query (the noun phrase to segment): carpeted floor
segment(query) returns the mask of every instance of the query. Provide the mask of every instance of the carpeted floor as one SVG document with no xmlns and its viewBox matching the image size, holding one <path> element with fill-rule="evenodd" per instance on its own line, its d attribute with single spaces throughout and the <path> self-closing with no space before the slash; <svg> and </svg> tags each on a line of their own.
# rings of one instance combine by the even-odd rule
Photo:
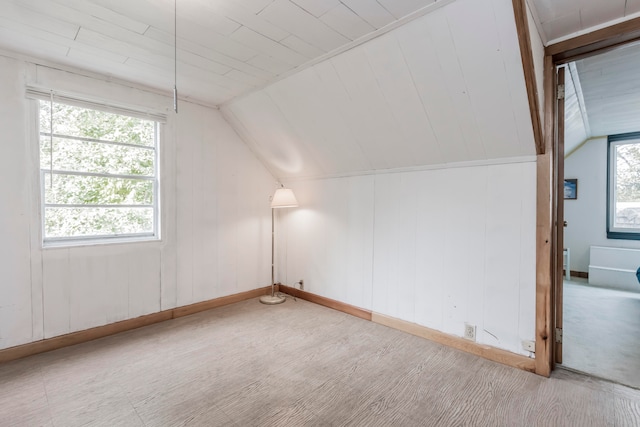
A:
<svg viewBox="0 0 640 427">
<path fill-rule="evenodd" d="M 640 391 L 559 369 L 550 379 L 491 362 L 435 343 L 300 300 L 277 306 L 264 306 L 255 299 L 60 350 L 0 365 L 0 426 L 179 426 L 337 426 L 342 425 L 375 426 L 640 426 Z"/>
<path fill-rule="evenodd" d="M 588 286 L 586 281 L 576 280 L 564 282 L 563 366 L 625 384 L 640 389 L 640 294 Z"/>
</svg>

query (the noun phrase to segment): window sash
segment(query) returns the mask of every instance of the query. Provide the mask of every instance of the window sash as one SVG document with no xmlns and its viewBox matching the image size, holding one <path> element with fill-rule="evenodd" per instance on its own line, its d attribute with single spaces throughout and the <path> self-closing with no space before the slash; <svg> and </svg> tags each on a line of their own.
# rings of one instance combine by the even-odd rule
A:
<svg viewBox="0 0 640 427">
<path fill-rule="evenodd" d="M 621 227 L 616 225 L 617 208 L 618 198 L 617 190 L 618 176 L 617 163 L 618 153 L 617 149 L 622 146 L 632 144 L 636 144 L 640 146 L 640 132 L 635 132 L 631 133 L 608 136 L 607 159 L 607 207 L 606 214 L 607 228 L 606 230 L 608 239 L 640 240 L 640 226 L 636 227 Z"/>
<path fill-rule="evenodd" d="M 135 112 L 117 107 L 113 108 L 107 108 L 103 105 L 96 105 L 88 101 L 78 100 L 73 98 L 71 103 L 59 96 L 53 96 L 53 102 L 89 109 L 98 110 L 145 120 L 154 121 L 154 137 L 153 146 L 149 146 L 88 138 L 65 135 L 51 134 L 51 132 L 38 132 L 39 136 L 37 143 L 40 151 L 40 136 L 77 140 L 108 145 L 115 145 L 147 150 L 152 150 L 154 158 L 154 175 L 134 175 L 61 170 L 40 168 L 41 227 L 43 246 L 59 246 L 68 244 L 99 243 L 130 241 L 142 241 L 157 240 L 159 236 L 159 164 L 159 154 L 158 145 L 160 129 L 159 125 L 167 119 L 163 116 Z M 148 181 L 152 181 L 152 204 L 67 204 L 45 203 L 45 178 L 46 174 L 55 175 L 67 175 Z M 153 215 L 153 228 L 151 232 L 108 234 L 95 234 L 80 236 L 46 237 L 46 208 L 92 209 L 101 208 L 113 209 L 123 208 L 134 209 L 139 208 L 152 209 Z M 33 92 L 27 94 L 36 100 L 51 101 L 51 94 L 42 92 L 35 96 Z M 38 107 L 37 123 L 40 123 L 40 111 Z"/>
</svg>

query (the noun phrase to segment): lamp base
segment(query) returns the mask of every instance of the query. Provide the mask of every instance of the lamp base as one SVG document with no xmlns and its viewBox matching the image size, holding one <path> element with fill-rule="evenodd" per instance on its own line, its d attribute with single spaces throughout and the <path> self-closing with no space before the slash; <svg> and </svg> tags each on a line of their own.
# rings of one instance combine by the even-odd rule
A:
<svg viewBox="0 0 640 427">
<path fill-rule="evenodd" d="M 286 300 L 286 298 L 281 296 L 275 295 L 274 296 L 270 295 L 266 295 L 259 298 L 260 302 L 264 304 L 270 305 L 274 305 L 284 303 Z"/>
</svg>

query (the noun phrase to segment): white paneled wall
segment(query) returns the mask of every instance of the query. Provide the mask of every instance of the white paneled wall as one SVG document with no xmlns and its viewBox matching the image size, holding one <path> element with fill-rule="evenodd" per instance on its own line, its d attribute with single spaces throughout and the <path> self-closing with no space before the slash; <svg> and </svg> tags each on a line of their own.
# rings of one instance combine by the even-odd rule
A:
<svg viewBox="0 0 640 427">
<path fill-rule="evenodd" d="M 3 130 L 0 142 L 0 236 L 2 240 L 0 247 L 0 349 L 135 317 L 171 308 L 269 285 L 270 223 L 268 199 L 274 188 L 274 180 L 222 117 L 217 110 L 183 102 L 177 116 L 170 112 L 161 132 L 161 171 L 162 241 L 152 242 L 41 249 L 40 233 L 37 142 L 32 141 L 34 107 L 25 97 L 25 84 L 32 84 L 153 111 L 165 112 L 173 105 L 170 98 L 99 79 L 27 63 L 0 55 L 0 125 Z"/>
<path fill-rule="evenodd" d="M 282 210 L 279 223 L 278 278 L 289 286 L 303 278 L 306 290 L 360 307 L 455 335 L 462 336 L 465 322 L 477 325 L 477 341 L 525 355 L 520 340 L 534 340 L 535 324 L 535 196 L 536 166 L 534 161 L 382 174 L 342 178 L 292 181 L 288 183 L 299 198 L 300 208 Z"/>
<path fill-rule="evenodd" d="M 275 175 L 282 178 L 332 176 L 376 170 L 533 155 L 535 149 L 511 0 L 505 0 L 456 0 L 379 37 L 243 97 L 235 99 L 222 107 L 223 113 Z"/>
</svg>

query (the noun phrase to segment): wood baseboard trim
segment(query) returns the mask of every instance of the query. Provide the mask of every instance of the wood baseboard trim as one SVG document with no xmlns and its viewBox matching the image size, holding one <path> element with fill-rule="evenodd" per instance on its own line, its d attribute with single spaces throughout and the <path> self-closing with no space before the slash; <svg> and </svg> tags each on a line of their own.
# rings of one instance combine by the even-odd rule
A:
<svg viewBox="0 0 640 427">
<path fill-rule="evenodd" d="M 167 310 L 88 329 L 25 344 L 0 350 L 0 364 L 9 361 L 82 343 L 161 322 L 168 320 L 185 316 L 218 307 L 265 295 L 270 292 L 270 286 L 244 292 Z"/>
<path fill-rule="evenodd" d="M 360 318 L 405 332 L 463 351 L 503 364 L 530 372 L 535 372 L 535 359 L 530 358 L 493 347 L 476 343 L 413 323 L 366 310 L 295 288 L 279 284 L 279 291 L 289 295 L 353 315 Z"/>
<path fill-rule="evenodd" d="M 414 335 L 469 353 L 509 366 L 531 372 L 535 372 L 535 359 L 520 355 L 504 350 L 470 341 L 463 338 L 454 336 L 423 326 L 388 316 L 373 312 L 372 317 L 373 322 Z"/>
<path fill-rule="evenodd" d="M 576 277 L 588 279 L 589 277 L 589 276 L 588 272 L 583 272 L 571 270 L 570 272 L 570 276 L 572 277 Z"/>
<path fill-rule="evenodd" d="M 291 287 L 279 284 L 279 291 L 292 296 L 327 307 L 370 321 L 372 320 L 372 314 L 370 311 L 344 303 Z"/>
</svg>

